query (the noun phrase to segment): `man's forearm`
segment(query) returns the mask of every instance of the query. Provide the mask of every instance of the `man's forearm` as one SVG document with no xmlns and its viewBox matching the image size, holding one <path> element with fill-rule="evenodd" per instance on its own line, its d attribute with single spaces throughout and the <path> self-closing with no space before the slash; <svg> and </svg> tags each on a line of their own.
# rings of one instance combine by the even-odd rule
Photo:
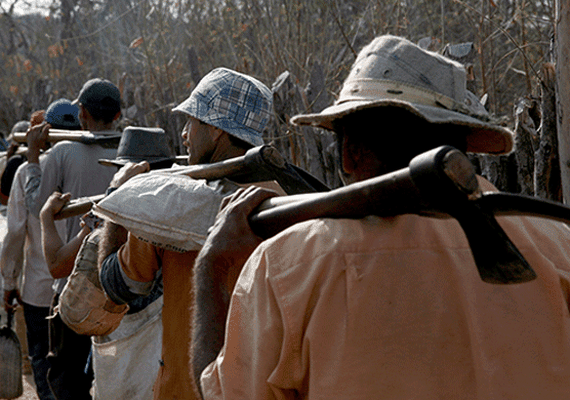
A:
<svg viewBox="0 0 570 400">
<path fill-rule="evenodd" d="M 193 316 L 193 328 L 191 358 L 195 381 L 201 393 L 200 378 L 202 372 L 217 356 L 223 346 L 225 333 L 225 327 L 231 293 L 227 285 L 227 274 L 215 268 L 215 260 L 205 251 L 199 254 L 194 266 L 194 282 L 195 304 Z"/>
<path fill-rule="evenodd" d="M 102 229 L 103 229 L 99 244 L 98 265 L 99 270 L 101 270 L 101 266 L 104 260 L 111 254 L 117 252 L 122 245 L 127 241 L 128 231 L 122 226 L 115 224 L 108 220 L 106 220 Z"/>
</svg>

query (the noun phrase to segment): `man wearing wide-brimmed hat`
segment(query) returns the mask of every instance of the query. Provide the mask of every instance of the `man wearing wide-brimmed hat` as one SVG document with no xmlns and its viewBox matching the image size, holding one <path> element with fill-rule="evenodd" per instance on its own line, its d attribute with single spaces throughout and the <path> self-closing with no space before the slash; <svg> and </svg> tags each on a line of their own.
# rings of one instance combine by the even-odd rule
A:
<svg viewBox="0 0 570 400">
<path fill-rule="evenodd" d="M 54 192 L 44 205 L 40 213 L 43 249 L 50 268 L 58 268 L 67 263 L 74 264 L 73 271 L 59 298 L 58 314 L 66 325 L 78 334 L 91 336 L 92 346 L 91 360 L 94 372 L 93 391 L 97 399 L 122 399 L 128 397 L 139 399 L 152 399 L 152 389 L 159 367 L 162 330 L 161 318 L 162 312 L 162 282 L 160 278 L 148 296 L 138 298 L 126 305 L 115 305 L 105 294 L 101 287 L 97 266 L 98 245 L 101 228 L 92 230 L 93 226 L 102 222 L 91 214 L 87 216 L 94 224 L 86 224 L 74 240 L 64 244 L 56 229 L 54 217 L 69 200 L 70 194 Z M 115 159 L 99 159 L 99 164 L 121 167 L 129 163 L 148 162 L 151 169 L 170 168 L 176 159 L 164 129 L 158 128 L 128 126 L 123 130 Z"/>
<path fill-rule="evenodd" d="M 539 276 L 531 282 L 507 285 L 488 284 L 480 279 L 466 237 L 456 220 L 407 215 L 385 218 L 371 216 L 361 219 L 317 219 L 297 224 L 263 243 L 249 230 L 246 215 L 269 194 L 247 190 L 229 198 L 195 264 L 196 295 L 193 368 L 205 399 L 238 398 L 436 399 L 449 398 L 474 399 L 566 399 L 570 390 L 570 321 L 568 311 L 570 295 L 570 231 L 558 222 L 519 217 L 502 217 L 499 222 Z M 320 113 L 293 117 L 293 123 L 323 127 L 337 133 L 346 182 L 355 182 L 408 166 L 412 157 L 444 143 L 466 151 L 496 154 L 509 152 L 513 145 L 512 132 L 494 124 L 475 96 L 465 90 L 465 73 L 461 65 L 392 35 L 377 37 L 360 52 L 335 104 Z M 483 190 L 494 190 L 488 181 L 480 180 Z"/>
<path fill-rule="evenodd" d="M 150 210 L 153 218 L 153 226 L 164 225 L 164 221 L 172 221 L 172 215 L 179 215 L 190 222 L 192 241 L 185 251 L 174 251 L 161 243 L 152 244 L 145 241 L 111 221 L 107 219 L 101 240 L 99 262 L 101 283 L 109 298 L 117 304 L 127 303 L 149 291 L 158 275 L 162 275 L 164 290 L 164 307 L 162 313 L 163 332 L 161 365 L 154 389 L 154 399 L 195 399 L 196 395 L 192 380 L 188 348 L 191 334 L 192 282 L 192 265 L 217 212 L 221 200 L 228 192 L 224 182 L 212 184 L 188 178 L 184 180 L 184 191 L 175 190 L 172 177 L 139 176 L 127 182 L 130 177 L 150 169 L 147 162 L 135 164 L 129 163 L 117 173 L 110 186 L 113 192 L 106 200 L 111 203 L 115 199 L 121 206 L 117 214 L 140 214 L 122 197 L 126 191 L 139 191 L 148 186 L 149 192 L 140 192 L 136 198 L 159 199 Z M 262 135 L 273 114 L 272 93 L 263 83 L 247 75 L 224 68 L 217 68 L 204 76 L 188 98 L 172 110 L 187 115 L 187 122 L 181 135 L 188 150 L 188 164 L 193 165 L 217 162 L 244 155 L 248 149 L 264 144 Z"/>
</svg>

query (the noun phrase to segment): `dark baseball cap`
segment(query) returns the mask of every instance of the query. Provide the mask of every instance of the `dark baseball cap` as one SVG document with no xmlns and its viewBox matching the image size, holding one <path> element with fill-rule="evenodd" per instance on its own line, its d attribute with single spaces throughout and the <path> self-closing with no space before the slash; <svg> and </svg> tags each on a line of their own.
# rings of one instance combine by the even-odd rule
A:
<svg viewBox="0 0 570 400">
<path fill-rule="evenodd" d="M 120 111 L 121 101 L 121 95 L 118 87 L 108 80 L 100 78 L 94 78 L 85 83 L 82 88 L 77 99 L 73 101 L 73 104 L 81 104 L 88 109 L 95 108 L 102 111 L 115 113 Z"/>
<path fill-rule="evenodd" d="M 80 123 L 78 118 L 79 108 L 66 99 L 62 98 L 51 103 L 48 107 L 45 113 L 45 121 L 49 123 L 54 129 L 81 129 Z"/>
</svg>

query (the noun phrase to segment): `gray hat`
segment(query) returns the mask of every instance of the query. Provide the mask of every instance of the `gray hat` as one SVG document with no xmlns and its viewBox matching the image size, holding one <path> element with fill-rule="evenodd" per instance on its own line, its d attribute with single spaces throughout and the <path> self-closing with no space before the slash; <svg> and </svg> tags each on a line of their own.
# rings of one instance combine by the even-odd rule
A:
<svg viewBox="0 0 570 400">
<path fill-rule="evenodd" d="M 62 98 L 51 103 L 47 108 L 44 119 L 55 129 L 74 129 L 76 130 L 81 128 L 80 123 L 78 118 L 79 108 L 66 99 Z"/>
<path fill-rule="evenodd" d="M 30 127 L 30 121 L 26 120 L 22 120 L 20 121 L 19 121 L 15 124 L 13 126 L 10 133 L 12 134 L 15 133 L 25 133 Z"/>
<path fill-rule="evenodd" d="M 130 162 L 139 163 L 137 162 L 146 161 L 152 164 L 176 159 L 168 143 L 168 138 L 163 129 L 159 128 L 138 127 L 128 126 L 123 131 L 119 144 L 115 160 L 103 159 L 98 159 L 99 163 L 103 165 L 120 167 Z"/>
<path fill-rule="evenodd" d="M 343 86 L 337 101 L 331 106 L 316 114 L 299 115 L 292 118 L 291 122 L 298 125 L 311 125 L 332 130 L 334 120 L 359 110 L 375 107 L 402 107 L 434 124 L 454 124 L 469 127 L 470 131 L 467 137 L 467 151 L 474 152 L 498 154 L 511 152 L 513 145 L 513 133 L 509 130 L 493 123 L 488 113 L 474 94 L 466 90 L 466 74 L 462 65 L 435 53 L 424 50 L 403 38 L 387 35 L 375 39 L 360 52 Z"/>
<path fill-rule="evenodd" d="M 242 140 L 255 146 L 259 146 L 264 144 L 262 137 L 263 132 L 273 114 L 273 105 L 272 92 L 262 83 L 253 77 L 224 68 L 218 68 L 213 70 L 202 79 L 187 99 L 172 110 L 185 113 L 203 122 L 218 128 Z"/>
<path fill-rule="evenodd" d="M 83 86 L 79 94 L 78 98 L 73 101 L 73 104 L 81 104 L 88 109 L 93 108 L 110 113 L 116 113 L 120 111 L 121 101 L 121 95 L 118 87 L 108 80 L 99 78 L 95 78 L 86 82 Z"/>
</svg>

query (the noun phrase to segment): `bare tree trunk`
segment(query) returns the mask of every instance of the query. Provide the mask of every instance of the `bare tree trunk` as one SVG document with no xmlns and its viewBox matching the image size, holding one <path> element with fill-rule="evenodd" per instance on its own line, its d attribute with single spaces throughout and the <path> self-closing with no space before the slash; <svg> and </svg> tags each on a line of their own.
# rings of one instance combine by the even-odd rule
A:
<svg viewBox="0 0 570 400">
<path fill-rule="evenodd" d="M 567 69 L 570 64 L 570 3 L 565 0 L 556 0 L 556 15 L 555 22 L 556 48 L 555 52 L 556 56 L 556 96 L 559 149 L 563 198 L 564 204 L 569 204 L 570 200 L 570 95 L 570 71 Z"/>
<path fill-rule="evenodd" d="M 543 66 L 542 73 L 541 113 L 542 119 L 540 133 L 540 142 L 536 151 L 535 162 L 534 187 L 536 196 L 550 200 L 561 201 L 561 193 L 560 166 L 558 152 L 558 145 L 556 121 L 555 86 L 556 78 L 554 65 L 547 63 Z"/>
<path fill-rule="evenodd" d="M 531 106 L 528 98 L 522 98 L 515 107 L 515 156 L 517 165 L 518 183 L 520 187 L 520 193 L 525 195 L 534 196 L 534 185 L 533 181 L 535 160 L 534 153 L 536 147 L 535 143 L 537 140 L 537 134 L 534 122 L 530 116 L 529 110 Z"/>
</svg>

